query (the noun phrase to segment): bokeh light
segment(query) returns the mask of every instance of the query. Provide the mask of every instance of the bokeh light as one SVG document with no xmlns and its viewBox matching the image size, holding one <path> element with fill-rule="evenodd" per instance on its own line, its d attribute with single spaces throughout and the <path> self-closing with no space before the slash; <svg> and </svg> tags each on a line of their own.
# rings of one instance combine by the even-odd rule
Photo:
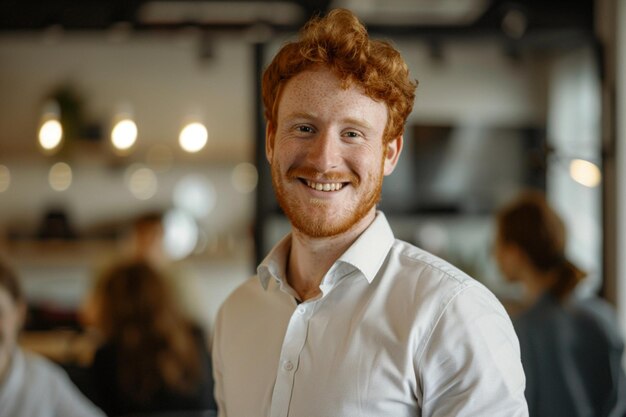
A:
<svg viewBox="0 0 626 417">
<path fill-rule="evenodd" d="M 186 125 L 181 131 L 179 137 L 179 143 L 182 149 L 190 153 L 194 153 L 203 149 L 207 142 L 208 138 L 208 132 L 205 126 L 197 121 Z"/>
<path fill-rule="evenodd" d="M 573 180 L 584 186 L 591 188 L 598 186 L 601 181 L 602 176 L 599 168 L 591 162 L 580 159 L 575 159 L 571 161 L 569 168 L 570 175 Z"/>
<path fill-rule="evenodd" d="M 53 165 L 50 170 L 48 177 L 49 183 L 52 189 L 56 191 L 64 191 L 68 189 L 71 185 L 73 176 L 71 167 L 66 163 L 62 162 L 58 162 Z"/>
<path fill-rule="evenodd" d="M 247 193 L 251 192 L 256 188 L 258 181 L 258 172 L 255 166 L 250 163 L 245 162 L 239 164 L 234 168 L 231 176 L 231 180 L 234 187 L 238 192 L 243 193 Z"/>
<path fill-rule="evenodd" d="M 207 177 L 199 175 L 188 175 L 179 180 L 175 186 L 173 194 L 173 200 L 175 207 L 182 209 L 199 219 L 206 217 L 211 212 L 215 205 L 217 197 L 215 189 L 212 182 Z"/>
<path fill-rule="evenodd" d="M 53 150 L 58 147 L 61 142 L 63 135 L 63 129 L 61 123 L 56 119 L 47 119 L 42 125 L 39 131 L 39 142 L 42 148 L 48 151 Z"/>
<path fill-rule="evenodd" d="M 172 259 L 177 260 L 184 258 L 193 252 L 198 241 L 199 232 L 197 224 L 192 215 L 182 210 L 172 210 L 167 212 L 164 218 L 164 247 L 166 252 Z"/>
<path fill-rule="evenodd" d="M 133 146 L 136 141 L 138 133 L 137 127 L 134 121 L 130 119 L 123 119 L 116 123 L 111 133 L 111 140 L 115 148 L 122 151 L 126 150 Z"/>
<path fill-rule="evenodd" d="M 157 177 L 153 170 L 142 165 L 138 164 L 133 164 L 127 168 L 126 177 L 126 183 L 129 190 L 134 197 L 140 200 L 147 200 L 153 197 L 156 193 L 158 189 L 158 182 Z"/>
</svg>

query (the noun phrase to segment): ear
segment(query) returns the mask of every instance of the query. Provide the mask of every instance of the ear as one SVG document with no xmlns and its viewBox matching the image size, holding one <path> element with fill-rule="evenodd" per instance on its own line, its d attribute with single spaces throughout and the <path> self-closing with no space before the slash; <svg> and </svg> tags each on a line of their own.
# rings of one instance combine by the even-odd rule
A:
<svg viewBox="0 0 626 417">
<path fill-rule="evenodd" d="M 403 147 L 403 135 L 398 137 L 390 140 L 385 146 L 384 153 L 385 151 L 384 160 L 384 175 L 386 176 L 391 174 L 394 170 L 396 166 Z"/>
<path fill-rule="evenodd" d="M 272 124 L 268 121 L 266 125 L 265 145 L 266 157 L 269 163 L 271 164 L 274 148 L 274 142 L 275 130 Z"/>
</svg>

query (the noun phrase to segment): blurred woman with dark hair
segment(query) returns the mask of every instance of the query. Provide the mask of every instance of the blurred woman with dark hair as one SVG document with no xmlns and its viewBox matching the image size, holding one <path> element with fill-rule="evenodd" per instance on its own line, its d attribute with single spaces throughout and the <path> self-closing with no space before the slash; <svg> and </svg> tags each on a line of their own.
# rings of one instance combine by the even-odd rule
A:
<svg viewBox="0 0 626 417">
<path fill-rule="evenodd" d="M 566 234 L 564 223 L 550 206 L 541 192 L 527 192 L 500 210 L 496 219 L 496 233 L 495 256 L 503 273 L 509 280 L 522 283 L 531 306 L 513 321 L 520 341 L 523 364 L 527 380 L 526 395 L 529 406 L 530 417 L 611 416 L 625 416 L 625 380 L 621 364 L 623 347 L 614 313 L 608 304 L 596 297 L 582 299 L 576 296 L 574 290 L 586 274 L 569 260 L 565 254 Z"/>
<path fill-rule="evenodd" d="M 96 352 L 92 366 L 92 370 L 96 387 L 95 401 L 111 416 L 135 413 L 173 411 L 198 411 L 215 409 L 211 363 L 203 334 L 182 316 L 172 298 L 167 283 L 154 268 L 142 261 L 132 261 L 117 265 L 107 272 L 99 282 L 95 292 L 96 314 L 96 325 L 102 331 L 105 342 Z"/>
<path fill-rule="evenodd" d="M 17 276 L 14 271 L 0 261 L 0 416 L 5 417 L 100 417 L 104 414 L 87 400 L 60 367 L 46 359 L 33 353 L 24 351 L 18 346 L 18 335 L 24 322 L 26 313 L 26 302 Z"/>
</svg>

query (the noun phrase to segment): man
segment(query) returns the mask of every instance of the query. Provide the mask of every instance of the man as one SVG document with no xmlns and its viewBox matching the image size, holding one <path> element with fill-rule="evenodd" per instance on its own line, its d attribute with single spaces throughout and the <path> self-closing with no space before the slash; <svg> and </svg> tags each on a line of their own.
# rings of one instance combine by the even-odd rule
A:
<svg viewBox="0 0 626 417">
<path fill-rule="evenodd" d="M 524 377 L 520 362 L 518 343 L 506 312 L 491 293 L 475 281 L 442 260 L 404 242 L 395 240 L 383 213 L 376 211 L 384 176 L 392 173 L 402 149 L 404 123 L 412 108 L 416 84 L 409 79 L 407 66 L 397 51 L 387 43 L 369 40 L 365 29 L 351 12 L 337 9 L 322 19 L 314 19 L 306 25 L 298 41 L 284 45 L 263 75 L 263 94 L 267 120 L 266 151 L 277 197 L 294 231 L 278 243 L 258 268 L 258 276 L 243 284 L 226 301 L 218 314 L 213 353 L 219 416 L 239 417 L 458 416 L 518 417 L 528 415 L 524 395 Z"/>
<path fill-rule="evenodd" d="M 26 319 L 27 301 L 16 272 L 0 258 L 0 417 L 105 417 L 104 413 L 88 400 L 73 383 L 61 367 L 38 354 L 24 350 L 19 343 L 19 334 Z"/>
</svg>

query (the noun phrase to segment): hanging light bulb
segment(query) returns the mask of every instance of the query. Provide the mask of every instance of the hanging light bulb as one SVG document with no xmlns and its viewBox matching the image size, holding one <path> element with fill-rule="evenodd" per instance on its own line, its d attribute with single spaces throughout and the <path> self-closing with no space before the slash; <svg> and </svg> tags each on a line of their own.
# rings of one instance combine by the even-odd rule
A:
<svg viewBox="0 0 626 417">
<path fill-rule="evenodd" d="M 117 113 L 114 119 L 114 124 L 111 133 L 111 142 L 117 152 L 121 154 L 127 153 L 136 142 L 138 135 L 138 131 L 137 126 L 133 119 L 133 113 L 130 105 L 126 104 L 120 104 Z"/>
<path fill-rule="evenodd" d="M 55 101 L 50 101 L 45 104 L 38 136 L 39 143 L 44 152 L 48 153 L 52 153 L 59 148 L 63 137 L 63 129 L 60 120 L 60 109 L 58 103 Z"/>
<path fill-rule="evenodd" d="M 190 153 L 195 153 L 203 149 L 207 142 L 208 138 L 208 132 L 205 126 L 199 122 L 190 122 L 181 131 L 179 137 L 179 143 L 182 149 Z"/>
<path fill-rule="evenodd" d="M 127 150 L 133 146 L 136 141 L 138 132 L 137 127 L 135 123 L 132 119 L 127 118 L 121 120 L 117 122 L 112 130 L 111 136 L 111 140 L 115 148 L 121 151 Z"/>
</svg>

